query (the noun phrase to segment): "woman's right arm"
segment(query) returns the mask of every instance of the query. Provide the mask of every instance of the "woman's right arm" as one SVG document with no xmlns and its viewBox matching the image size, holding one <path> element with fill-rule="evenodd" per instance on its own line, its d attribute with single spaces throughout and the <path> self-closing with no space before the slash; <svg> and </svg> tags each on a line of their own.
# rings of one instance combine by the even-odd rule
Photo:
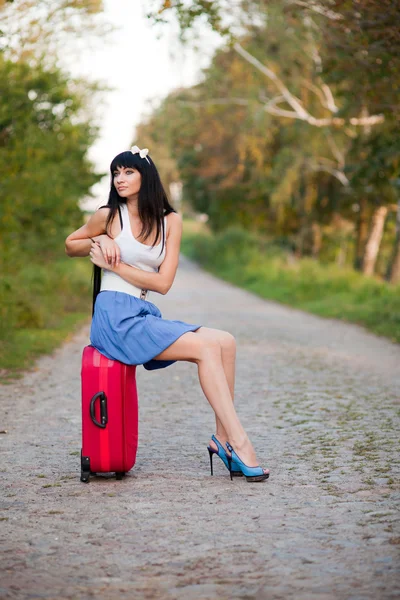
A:
<svg viewBox="0 0 400 600">
<path fill-rule="evenodd" d="M 71 257 L 84 257 L 89 255 L 91 247 L 93 241 L 100 242 L 102 236 L 106 235 L 106 223 L 110 208 L 106 207 L 102 207 L 95 212 L 90 218 L 87 223 L 77 230 L 72 233 L 66 238 L 65 245 L 66 254 Z"/>
</svg>

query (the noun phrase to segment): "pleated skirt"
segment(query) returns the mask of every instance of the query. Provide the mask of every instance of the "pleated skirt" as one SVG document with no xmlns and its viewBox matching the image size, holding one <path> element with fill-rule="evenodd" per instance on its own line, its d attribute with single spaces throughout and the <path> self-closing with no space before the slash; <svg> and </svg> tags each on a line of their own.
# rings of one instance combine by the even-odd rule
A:
<svg viewBox="0 0 400 600">
<path fill-rule="evenodd" d="M 103 291 L 97 296 L 90 334 L 90 342 L 100 353 L 113 360 L 117 360 L 125 364 L 134 365 L 143 365 L 145 369 L 152 370 L 166 367 L 177 361 L 174 360 L 154 360 L 154 358 L 178 339 L 183 333 L 196 331 L 202 325 L 193 325 L 182 321 L 163 319 L 160 310 L 152 303 L 123 292 L 113 291 Z"/>
</svg>

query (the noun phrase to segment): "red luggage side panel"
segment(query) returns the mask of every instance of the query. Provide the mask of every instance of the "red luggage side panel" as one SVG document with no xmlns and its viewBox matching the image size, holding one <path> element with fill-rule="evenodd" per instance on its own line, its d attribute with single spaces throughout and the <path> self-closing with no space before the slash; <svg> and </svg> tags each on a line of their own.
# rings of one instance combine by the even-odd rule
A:
<svg viewBox="0 0 400 600">
<path fill-rule="evenodd" d="M 92 346 L 86 346 L 83 351 L 81 376 L 82 384 L 82 456 L 90 458 L 90 472 L 125 472 L 130 470 L 135 463 L 138 441 L 138 402 L 136 382 L 136 366 L 123 364 L 117 361 L 110 360 L 101 354 Z M 101 425 L 103 417 L 107 422 L 101 428 L 93 421 L 92 416 Z M 99 408 L 103 397 L 99 392 L 104 392 L 103 414 Z M 97 393 L 99 395 L 93 403 L 92 400 Z"/>
</svg>

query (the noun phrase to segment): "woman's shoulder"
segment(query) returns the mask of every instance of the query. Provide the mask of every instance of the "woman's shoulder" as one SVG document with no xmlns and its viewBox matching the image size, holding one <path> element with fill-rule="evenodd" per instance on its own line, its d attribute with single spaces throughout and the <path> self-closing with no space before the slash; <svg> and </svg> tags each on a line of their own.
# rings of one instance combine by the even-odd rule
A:
<svg viewBox="0 0 400 600">
<path fill-rule="evenodd" d="M 111 206 L 107 205 L 102 205 L 95 210 L 97 211 L 93 214 L 97 215 L 97 217 L 104 220 L 105 219 L 107 219 L 111 209 Z"/>
<path fill-rule="evenodd" d="M 110 206 L 101 206 L 94 211 L 90 218 L 91 222 L 96 224 L 96 226 L 104 226 L 107 220 L 109 213 Z"/>
<path fill-rule="evenodd" d="M 167 239 L 168 239 L 171 233 L 171 231 L 181 231 L 182 227 L 182 217 L 176 212 L 172 211 L 166 214 L 165 213 L 166 227 L 166 233 Z"/>
<path fill-rule="evenodd" d="M 180 214 L 176 212 L 172 211 L 168 213 L 165 213 L 164 217 L 166 218 L 168 223 L 180 223 L 182 222 L 182 218 Z"/>
</svg>

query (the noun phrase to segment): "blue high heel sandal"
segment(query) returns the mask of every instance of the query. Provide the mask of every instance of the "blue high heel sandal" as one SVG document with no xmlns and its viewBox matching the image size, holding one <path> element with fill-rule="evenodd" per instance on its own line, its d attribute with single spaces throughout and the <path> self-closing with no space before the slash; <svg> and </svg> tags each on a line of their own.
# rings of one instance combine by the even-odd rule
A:
<svg viewBox="0 0 400 600">
<path fill-rule="evenodd" d="M 264 470 L 260 466 L 254 467 L 246 466 L 236 453 L 230 444 L 227 441 L 226 446 L 231 454 L 231 456 L 226 455 L 228 460 L 228 463 L 232 481 L 232 468 L 235 466 L 236 469 L 240 469 L 248 482 L 258 482 L 263 481 L 269 478 L 269 473 L 264 473 Z"/>
<path fill-rule="evenodd" d="M 213 465 L 212 460 L 214 454 L 218 455 L 224 463 L 226 467 L 230 472 L 232 480 L 232 476 L 243 476 L 242 470 L 232 465 L 232 468 L 230 468 L 228 460 L 228 456 L 225 450 L 221 444 L 213 434 L 211 440 L 216 444 L 218 450 L 216 450 L 210 446 L 207 447 L 209 453 L 210 461 L 211 475 L 213 475 Z"/>
</svg>

